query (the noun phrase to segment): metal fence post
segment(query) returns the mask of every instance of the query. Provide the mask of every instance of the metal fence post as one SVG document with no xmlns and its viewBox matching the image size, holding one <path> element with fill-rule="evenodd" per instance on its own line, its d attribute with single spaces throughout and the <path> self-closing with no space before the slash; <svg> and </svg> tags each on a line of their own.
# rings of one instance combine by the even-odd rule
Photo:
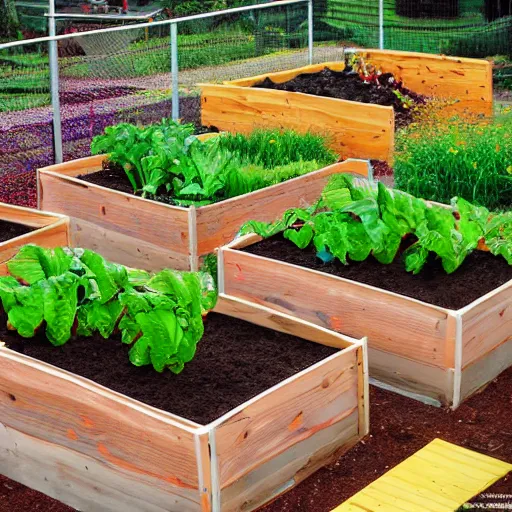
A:
<svg viewBox="0 0 512 512">
<path fill-rule="evenodd" d="M 308 58 L 310 66 L 313 62 L 313 50 L 314 36 L 313 17 L 314 13 L 313 8 L 313 0 L 308 0 Z"/>
<path fill-rule="evenodd" d="M 384 49 L 384 0 L 379 0 L 379 47 L 381 50 Z"/>
<path fill-rule="evenodd" d="M 51 101 L 53 113 L 53 131 L 54 147 L 55 163 L 63 163 L 62 137 L 60 104 L 59 93 L 59 74 L 58 51 L 58 42 L 54 40 L 49 40 L 49 69 L 50 79 Z M 50 0 L 49 5 L 49 34 L 52 38 L 56 35 L 55 4 L 55 0 Z"/>
<path fill-rule="evenodd" d="M 177 27 L 177 23 L 171 23 L 170 27 L 171 51 L 171 63 L 172 85 L 172 120 L 179 120 L 179 90 L 178 67 L 178 48 Z"/>
</svg>

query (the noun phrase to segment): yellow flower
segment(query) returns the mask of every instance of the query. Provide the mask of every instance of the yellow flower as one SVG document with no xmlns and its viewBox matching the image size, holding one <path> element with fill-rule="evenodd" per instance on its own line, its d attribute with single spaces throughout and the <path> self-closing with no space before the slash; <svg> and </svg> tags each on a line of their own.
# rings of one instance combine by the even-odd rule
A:
<svg viewBox="0 0 512 512">
<path fill-rule="evenodd" d="M 276 140 L 272 139 L 269 141 L 269 144 L 273 144 L 276 143 Z"/>
<path fill-rule="evenodd" d="M 477 169 L 477 162 L 473 162 L 473 168 L 476 169 Z"/>
<path fill-rule="evenodd" d="M 496 149 L 495 147 L 497 153 L 498 152 L 500 151 L 500 145 L 498 144 L 496 144 Z"/>
<path fill-rule="evenodd" d="M 506 170 L 508 170 L 506 171 L 510 174 L 512 174 L 512 165 L 509 165 Z"/>
<path fill-rule="evenodd" d="M 456 149 L 452 147 L 449 149 L 449 153 L 451 153 L 455 155 L 458 154 L 459 151 Z"/>
</svg>

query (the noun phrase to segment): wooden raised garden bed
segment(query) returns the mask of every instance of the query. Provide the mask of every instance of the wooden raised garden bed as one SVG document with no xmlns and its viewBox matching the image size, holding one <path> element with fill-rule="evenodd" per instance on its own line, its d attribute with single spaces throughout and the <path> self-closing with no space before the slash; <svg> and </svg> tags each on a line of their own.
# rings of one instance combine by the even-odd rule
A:
<svg viewBox="0 0 512 512">
<path fill-rule="evenodd" d="M 38 200 L 39 208 L 66 214 L 70 217 L 73 235 L 72 245 L 95 250 L 108 259 L 136 268 L 155 270 L 168 267 L 172 268 L 197 270 L 203 257 L 234 238 L 242 224 L 248 220 L 273 221 L 289 208 L 315 202 L 331 174 L 344 172 L 368 177 L 368 162 L 353 160 L 335 164 L 288 181 L 247 194 L 206 206 L 184 208 L 156 202 L 80 180 L 76 176 L 93 173 L 102 169 L 104 154 L 43 168 L 38 171 Z"/>
<path fill-rule="evenodd" d="M 366 365 L 366 340 L 358 341 L 263 307 L 232 298 L 221 298 L 217 312 L 340 350 L 234 408 L 214 421 L 203 425 L 145 404 L 77 375 L 4 347 L 0 349 L 0 473 L 84 511 L 140 512 L 251 511 L 286 491 L 358 442 L 368 431 L 368 395 Z M 240 345 L 251 343 L 251 339 L 240 339 Z"/>
<path fill-rule="evenodd" d="M 44 247 L 53 247 L 59 245 L 68 245 L 68 228 L 69 220 L 65 217 L 61 215 L 34 210 L 33 209 L 0 203 L 0 223 L 12 223 L 16 225 L 13 230 L 15 237 L 4 240 L 0 239 L 0 276 L 5 269 L 4 263 L 13 257 L 18 251 L 21 246 L 32 243 L 40 245 Z"/>
<path fill-rule="evenodd" d="M 512 279 L 460 309 L 448 309 L 381 288 L 331 274 L 244 251 L 262 240 L 257 234 L 249 234 L 220 249 L 219 253 L 219 288 L 222 293 L 267 306 L 322 326 L 343 332 L 352 336 L 368 336 L 370 379 L 383 386 L 433 405 L 449 405 L 454 409 L 465 399 L 488 383 L 512 364 Z"/>
<path fill-rule="evenodd" d="M 226 82 L 222 84 L 200 84 L 201 92 L 202 122 L 226 131 L 248 133 L 257 127 L 290 128 L 299 131 L 310 131 L 331 135 L 333 139 L 332 147 L 344 157 L 349 157 L 390 160 L 393 154 L 395 121 L 393 107 L 362 103 L 293 92 L 251 87 L 269 77 L 275 83 L 286 82 L 303 73 L 314 73 L 322 71 L 326 67 L 335 71 L 342 71 L 346 66 L 341 62 L 326 62 L 320 64 Z M 448 108 L 452 111 L 460 112 L 467 111 L 479 114 L 492 114 L 492 63 L 482 60 L 395 51 L 361 50 L 359 54 L 384 72 L 392 73 L 408 89 L 423 96 L 454 99 L 458 102 Z"/>
</svg>

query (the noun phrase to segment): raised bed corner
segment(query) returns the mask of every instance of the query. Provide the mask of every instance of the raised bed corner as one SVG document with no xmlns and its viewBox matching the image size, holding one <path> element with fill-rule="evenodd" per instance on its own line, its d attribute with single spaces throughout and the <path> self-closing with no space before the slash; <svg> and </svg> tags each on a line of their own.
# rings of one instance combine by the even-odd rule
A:
<svg viewBox="0 0 512 512">
<path fill-rule="evenodd" d="M 252 511 L 278 496 L 351 447 L 368 433 L 368 390 L 365 340 L 355 340 L 274 311 L 236 299 L 221 297 L 216 311 L 319 343 L 341 348 L 338 352 L 260 394 L 207 425 L 201 425 L 146 405 L 96 384 L 91 381 L 0 346 L 0 469 L 0 473 L 84 511 L 137 512 L 219 512 Z"/>
<path fill-rule="evenodd" d="M 0 203 L 0 220 L 17 223 L 34 229 L 25 234 L 0 243 L 0 275 L 4 275 L 6 271 L 5 262 L 12 258 L 18 251 L 21 246 L 28 244 L 36 244 L 44 247 L 65 246 L 69 244 L 68 230 L 69 226 L 69 219 L 62 215 L 44 212 L 28 208 L 2 203 Z"/>
<path fill-rule="evenodd" d="M 394 135 L 395 121 L 393 108 L 293 92 L 256 88 L 251 86 L 268 78 L 278 83 L 285 82 L 303 73 L 316 73 L 326 67 L 340 72 L 346 66 L 341 62 L 326 62 L 280 72 L 228 81 L 223 84 L 200 84 L 202 124 L 215 126 L 223 131 L 249 133 L 255 128 L 293 129 L 302 132 L 310 131 L 331 136 L 333 149 L 345 157 L 372 159 L 391 161 L 394 149 Z M 492 64 L 485 60 L 450 57 L 419 53 L 377 50 L 360 50 L 360 54 L 386 72 L 390 72 L 410 90 L 426 96 L 456 100 L 454 104 L 446 107 L 446 113 L 460 113 L 467 112 L 490 115 L 493 107 Z"/>
<path fill-rule="evenodd" d="M 368 163 L 361 160 L 350 160 L 332 165 L 299 177 L 247 194 L 206 206 L 185 208 L 163 204 L 126 193 L 116 191 L 80 180 L 77 176 L 101 170 L 105 155 L 98 155 L 44 168 L 38 171 L 39 195 L 39 207 L 68 215 L 70 219 L 73 245 L 95 250 L 108 259 L 136 268 L 158 270 L 167 267 L 185 270 L 197 270 L 204 256 L 232 240 L 247 220 L 274 221 L 287 209 L 315 202 L 332 174 L 344 172 L 368 177 Z"/>
<path fill-rule="evenodd" d="M 455 409 L 463 401 L 491 381 L 512 364 L 512 280 L 459 310 L 447 309 L 375 287 L 325 273 L 244 252 L 239 250 L 262 239 L 252 233 L 237 240 L 219 250 L 219 288 L 222 293 L 269 307 L 324 327 L 340 331 L 354 337 L 368 336 L 370 377 L 377 383 L 411 397 L 435 405 L 448 405 Z"/>
</svg>

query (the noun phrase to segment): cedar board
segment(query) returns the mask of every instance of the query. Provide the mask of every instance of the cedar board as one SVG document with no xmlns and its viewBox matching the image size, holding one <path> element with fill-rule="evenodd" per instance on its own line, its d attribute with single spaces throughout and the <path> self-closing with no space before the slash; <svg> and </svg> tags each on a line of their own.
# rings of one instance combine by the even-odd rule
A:
<svg viewBox="0 0 512 512">
<path fill-rule="evenodd" d="M 275 498 L 348 449 L 368 433 L 368 394 L 366 340 L 355 340 L 275 311 L 240 300 L 221 296 L 217 310 L 222 313 L 340 348 L 338 352 L 255 397 L 211 423 L 204 426 L 143 404 L 88 380 L 0 346 L 0 473 L 84 511 L 204 512 L 251 511 Z"/>
<path fill-rule="evenodd" d="M 16 206 L 4 203 L 0 203 L 0 220 L 16 223 L 35 228 L 35 230 L 25 234 L 0 243 L 0 275 L 5 275 L 6 271 L 5 263 L 15 255 L 23 245 L 34 244 L 44 247 L 66 246 L 69 245 L 68 231 L 69 227 L 69 219 L 61 215 L 44 212 L 24 207 Z"/>
<path fill-rule="evenodd" d="M 237 250 L 262 240 L 258 235 L 245 235 L 219 250 L 219 289 L 225 294 L 269 307 L 329 329 L 337 330 L 354 337 L 367 336 L 369 341 L 370 380 L 385 387 L 434 405 L 447 405 L 455 409 L 465 399 L 484 386 L 512 364 L 512 280 L 459 310 L 452 310 L 436 306 L 382 289 L 317 271 Z"/>
<path fill-rule="evenodd" d="M 233 239 L 241 226 L 248 220 L 273 221 L 290 208 L 314 203 L 332 174 L 345 172 L 368 178 L 368 162 L 360 160 L 347 160 L 273 186 L 207 206 L 184 208 L 159 203 L 82 181 L 75 176 L 100 171 L 105 155 L 98 155 L 44 168 L 38 171 L 38 203 L 40 208 L 69 215 L 72 228 L 71 244 L 97 251 L 106 258 L 134 268 L 157 270 L 167 267 L 183 270 L 197 270 L 205 256 Z"/>
<path fill-rule="evenodd" d="M 303 132 L 311 131 L 332 135 L 332 147 L 344 157 L 364 158 L 391 161 L 394 148 L 394 113 L 393 108 L 329 98 L 316 97 L 307 94 L 252 88 L 252 86 L 268 77 L 278 84 L 287 81 L 302 73 L 312 73 L 320 71 L 325 67 L 339 71 L 345 67 L 343 62 L 326 62 L 319 64 L 225 82 L 221 85 L 201 84 L 202 124 L 215 126 L 219 129 L 234 132 L 249 133 L 256 127 L 294 129 Z M 468 113 L 492 115 L 493 104 L 492 64 L 486 60 L 451 57 L 419 53 L 379 50 L 359 50 L 359 54 L 386 72 L 390 72 L 408 88 L 417 93 L 431 97 L 454 100 L 454 104 L 446 106 L 446 114 L 460 114 Z"/>
</svg>

